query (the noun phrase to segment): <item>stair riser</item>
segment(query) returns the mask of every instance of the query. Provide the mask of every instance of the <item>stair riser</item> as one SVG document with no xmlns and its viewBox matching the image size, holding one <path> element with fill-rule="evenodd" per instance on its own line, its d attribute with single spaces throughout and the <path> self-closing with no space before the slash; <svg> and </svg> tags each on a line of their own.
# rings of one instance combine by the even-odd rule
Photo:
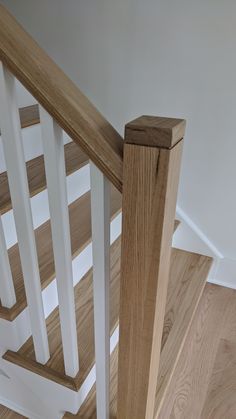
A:
<svg viewBox="0 0 236 419">
<path fill-rule="evenodd" d="M 96 375 L 95 372 L 95 367 L 93 367 L 82 386 L 78 392 L 71 390 L 52 381 L 42 377 L 16 365 L 12 364 L 7 361 L 3 361 L 3 365 L 6 372 L 17 377 L 28 387 L 34 392 L 37 393 L 38 397 L 43 400 L 46 405 L 53 405 L 55 411 L 59 413 L 60 412 L 68 411 L 74 414 L 77 412 L 84 401 L 95 382 Z M 118 342 L 118 337 L 119 333 L 117 327 L 110 339 L 110 352 L 113 352 Z M 57 416 L 62 418 L 63 416 Z"/>
<path fill-rule="evenodd" d="M 38 124 L 22 129 L 22 141 L 24 150 L 25 160 L 26 161 L 28 161 L 43 154 L 41 135 L 41 131 L 40 124 Z M 6 171 L 6 168 L 4 156 L 2 144 L 2 139 L 0 134 L 0 173 Z M 65 144 L 71 141 L 67 134 L 64 133 L 64 142 Z"/>
<path fill-rule="evenodd" d="M 13 321 L 9 322 L 0 318 L 0 334 L 1 338 L 0 347 L 0 353 L 3 354 L 8 349 L 16 351 L 20 348 L 31 335 L 30 326 L 27 308 Z M 73 278 L 74 286 L 79 282 L 92 266 L 92 247 L 91 243 L 72 261 L 73 273 Z M 56 282 L 56 277 L 43 291 L 43 298 L 45 317 L 48 317 L 51 313 L 58 305 Z M 111 244 L 116 240 L 121 233 L 121 214 L 120 214 L 111 221 Z"/>
<path fill-rule="evenodd" d="M 90 182 L 89 165 L 84 166 L 84 167 L 67 177 L 68 204 L 71 203 L 80 197 L 90 189 Z M 38 227 L 48 220 L 50 217 L 48 203 L 48 196 L 46 190 L 42 192 L 31 198 L 31 204 L 34 228 Z M 13 209 L 2 215 L 2 221 L 6 240 L 7 248 L 11 247 L 17 242 L 17 238 L 14 220 Z"/>
</svg>

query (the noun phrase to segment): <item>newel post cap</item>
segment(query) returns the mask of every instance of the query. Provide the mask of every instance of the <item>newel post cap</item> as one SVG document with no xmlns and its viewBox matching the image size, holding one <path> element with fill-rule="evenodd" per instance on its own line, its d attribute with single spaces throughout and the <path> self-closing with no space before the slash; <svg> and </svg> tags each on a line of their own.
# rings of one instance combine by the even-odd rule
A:
<svg viewBox="0 0 236 419">
<path fill-rule="evenodd" d="M 163 148 L 170 149 L 178 142 L 184 137 L 186 122 L 184 119 L 180 119 L 164 117 L 152 116 L 142 116 L 128 123 L 125 127 L 125 142 L 129 144 L 133 144 L 140 145 L 158 147 Z"/>
</svg>

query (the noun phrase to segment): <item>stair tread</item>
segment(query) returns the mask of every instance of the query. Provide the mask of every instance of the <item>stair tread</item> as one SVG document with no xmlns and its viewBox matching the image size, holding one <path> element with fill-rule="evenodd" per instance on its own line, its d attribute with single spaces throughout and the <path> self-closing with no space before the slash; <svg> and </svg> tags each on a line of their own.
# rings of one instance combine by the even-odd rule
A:
<svg viewBox="0 0 236 419">
<path fill-rule="evenodd" d="M 208 273 L 211 266 L 212 260 L 208 257 L 176 249 L 172 249 L 170 279 L 169 283 L 167 301 L 162 343 L 162 349 L 160 361 L 159 382 L 163 384 L 163 373 L 167 376 L 171 372 L 174 367 L 174 363 L 173 354 L 178 360 L 178 355 L 181 351 L 181 348 L 191 324 L 192 319 L 203 291 Z M 110 419 L 116 419 L 117 415 L 116 399 L 117 393 L 117 377 L 118 355 L 118 347 L 116 347 L 111 356 L 110 361 Z M 76 416 L 67 412 L 64 418 L 91 419 L 96 419 L 96 387 L 94 385 Z M 179 334 L 182 340 L 181 344 L 172 338 Z M 156 402 L 158 402 L 160 396 L 159 392 L 160 390 L 158 385 L 156 397 Z M 183 321 L 182 313 L 185 313 L 184 318 L 184 327 L 180 326 Z M 169 354 L 169 347 L 171 347 L 172 352 L 171 356 L 167 357 Z M 162 388 L 162 396 L 166 389 Z M 167 386 L 166 381 L 163 385 Z"/>
<path fill-rule="evenodd" d="M 67 387 L 76 391 L 78 390 L 94 364 L 94 339 L 93 314 L 92 268 L 89 271 L 74 288 L 75 292 L 75 298 L 78 340 L 80 368 L 79 374 L 73 379 L 65 375 L 60 328 L 59 313 L 58 306 L 47 319 L 47 325 L 49 344 L 51 357 L 47 364 L 43 366 L 36 362 L 34 352 L 32 337 L 23 345 L 17 353 L 11 351 L 7 351 L 3 358 L 41 375 Z M 119 282 L 118 278 L 119 274 L 120 252 L 120 237 L 111 245 L 111 284 L 110 293 L 111 305 L 110 324 L 112 333 L 116 327 L 118 319 L 119 297 Z"/>
<path fill-rule="evenodd" d="M 46 179 L 45 174 L 44 159 L 43 155 L 41 155 L 27 162 L 26 161 L 26 165 L 28 181 L 30 196 L 32 197 L 46 189 Z M 88 158 L 84 152 L 73 142 L 66 144 L 64 148 L 65 152 L 65 160 L 66 172 L 67 176 L 78 170 L 88 163 Z M 7 173 L 6 171 L 0 174 L 0 213 L 3 214 L 12 209 L 11 199 L 10 194 Z"/>
<path fill-rule="evenodd" d="M 72 254 L 73 258 L 77 256 L 91 240 L 91 227 L 90 192 L 88 192 L 69 205 L 70 227 L 71 232 Z M 55 277 L 55 270 L 53 254 L 50 222 L 49 220 L 35 230 L 35 235 L 38 257 L 41 282 L 42 289 L 48 286 Z M 17 303 L 10 309 L 4 307 L 0 305 L 0 317 L 10 321 L 14 320 L 27 305 L 20 260 L 18 244 L 16 244 L 8 250 L 8 252 L 16 294 Z M 121 209 L 121 195 L 112 185 L 111 190 L 111 217 L 115 216 Z"/>
<path fill-rule="evenodd" d="M 79 350 L 80 364 L 80 373 L 73 379 L 65 375 L 60 332 L 60 328 L 58 308 L 57 307 L 48 318 L 47 323 L 51 358 L 45 366 L 39 364 L 35 361 L 32 337 L 17 352 L 7 351 L 3 357 L 5 359 L 73 390 L 77 391 L 87 376 L 94 364 L 94 346 L 93 313 L 92 271 L 91 269 L 75 287 L 75 294 Z M 188 313 L 191 312 L 191 305 L 194 300 L 190 294 L 196 295 L 198 299 L 206 280 L 207 275 L 211 262 L 210 258 L 176 249 L 172 249 L 170 281 L 166 311 L 164 332 L 163 337 L 163 351 L 168 345 L 168 340 L 165 335 L 171 335 L 175 329 L 174 324 L 178 323 L 178 315 L 184 305 L 188 318 Z M 120 254 L 120 239 L 119 237 L 111 247 L 111 288 L 110 292 L 111 296 L 111 334 L 118 322 L 119 296 Z"/>
<path fill-rule="evenodd" d="M 26 417 L 19 414 L 2 405 L 0 405 L 0 418 L 3 419 L 26 419 Z"/>
</svg>

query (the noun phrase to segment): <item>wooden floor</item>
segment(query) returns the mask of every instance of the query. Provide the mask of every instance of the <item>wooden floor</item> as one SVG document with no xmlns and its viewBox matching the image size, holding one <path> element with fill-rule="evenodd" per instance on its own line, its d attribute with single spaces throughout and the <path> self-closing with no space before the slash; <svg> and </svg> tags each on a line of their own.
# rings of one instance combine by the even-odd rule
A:
<svg viewBox="0 0 236 419">
<path fill-rule="evenodd" d="M 21 415 L 20 415 L 13 411 L 1 405 L 0 406 L 0 419 L 27 419 Z"/>
<path fill-rule="evenodd" d="M 236 291 L 214 285 L 207 284 L 203 293 L 188 334 L 163 406 L 157 419 L 236 419 Z M 95 390 L 95 385 L 77 415 L 66 414 L 64 418 L 91 419 L 96 419 Z M 116 399 L 115 395 L 117 383 L 117 348 L 113 353 L 111 359 L 111 390 L 110 419 L 116 419 Z"/>
<path fill-rule="evenodd" d="M 236 291 L 214 285 L 207 284 L 199 306 L 196 313 L 189 333 L 186 340 L 182 355 L 177 366 L 172 384 L 158 419 L 236 419 Z"/>
<path fill-rule="evenodd" d="M 170 280 L 168 291 L 168 295 L 165 318 L 165 324 L 162 342 L 161 367 L 160 373 L 164 378 L 163 385 L 167 388 L 169 384 L 169 373 L 174 367 L 173 361 L 175 357 L 178 358 L 178 353 L 180 349 L 180 341 L 185 339 L 187 332 L 187 324 L 191 321 L 192 313 L 194 313 L 194 307 L 196 307 L 200 296 L 203 290 L 211 262 L 210 258 L 172 248 Z M 116 371 L 117 365 L 117 349 L 111 357 L 111 418 L 116 417 L 116 395 L 117 375 Z M 96 418 L 95 385 L 84 404 L 81 408 L 76 418 L 92 419 Z M 176 335 L 180 335 L 180 340 L 175 340 L 170 357 L 169 346 L 169 341 L 172 341 Z M 67 414 L 69 419 L 74 415 Z M 185 320 L 181 317 L 184 313 Z"/>
</svg>

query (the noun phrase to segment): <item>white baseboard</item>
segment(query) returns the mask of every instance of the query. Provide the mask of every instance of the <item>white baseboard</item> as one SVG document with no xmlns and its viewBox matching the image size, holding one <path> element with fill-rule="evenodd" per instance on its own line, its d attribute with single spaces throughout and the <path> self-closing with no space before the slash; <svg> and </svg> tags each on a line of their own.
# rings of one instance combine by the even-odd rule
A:
<svg viewBox="0 0 236 419">
<path fill-rule="evenodd" d="M 204 233 L 182 209 L 178 206 L 177 207 L 176 212 L 179 219 L 180 217 L 181 221 L 185 222 L 192 231 L 205 245 L 214 256 L 219 259 L 223 259 L 225 257 L 222 253 L 212 242 Z"/>
<path fill-rule="evenodd" d="M 217 280 L 212 278 L 209 278 L 207 282 L 215 285 L 222 286 L 227 288 L 234 289 L 236 290 L 236 281 L 235 284 L 233 284 L 230 282 Z"/>
<path fill-rule="evenodd" d="M 236 260 L 226 258 L 223 254 L 198 226 L 193 221 L 178 205 L 177 207 L 176 216 L 181 222 L 181 223 L 174 236 L 173 241 L 173 246 L 188 251 L 207 255 L 214 258 L 214 265 L 209 275 L 208 282 L 233 289 L 236 289 Z"/>
</svg>

